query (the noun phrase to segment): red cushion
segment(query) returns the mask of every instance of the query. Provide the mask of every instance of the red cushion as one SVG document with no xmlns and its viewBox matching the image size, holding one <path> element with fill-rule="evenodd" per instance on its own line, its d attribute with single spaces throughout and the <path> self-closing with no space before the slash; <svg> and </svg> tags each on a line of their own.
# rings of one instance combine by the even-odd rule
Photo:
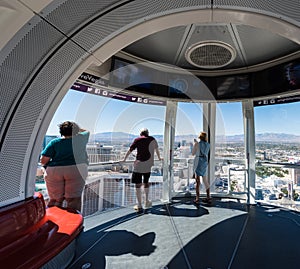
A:
<svg viewBox="0 0 300 269">
<path fill-rule="evenodd" d="M 73 241 L 83 228 L 83 219 L 82 215 L 75 211 L 55 207 L 45 208 L 44 200 L 41 194 L 37 195 L 24 201 L 0 209 L 0 263 L 2 268 L 39 268 L 58 254 Z"/>
</svg>

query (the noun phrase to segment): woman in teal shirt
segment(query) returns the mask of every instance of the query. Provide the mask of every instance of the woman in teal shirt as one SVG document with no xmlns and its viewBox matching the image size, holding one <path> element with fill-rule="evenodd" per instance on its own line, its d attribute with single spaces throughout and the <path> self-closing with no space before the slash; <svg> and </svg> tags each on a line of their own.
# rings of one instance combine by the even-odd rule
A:
<svg viewBox="0 0 300 269">
<path fill-rule="evenodd" d="M 81 211 L 81 197 L 88 171 L 88 158 L 86 148 L 89 138 L 89 132 L 79 127 L 75 122 L 65 121 L 59 125 L 59 129 L 61 137 L 50 141 L 41 153 L 40 163 L 46 167 L 44 175 L 48 193 L 50 200 L 48 204 L 49 207 L 54 206 L 62 206 L 64 200 L 66 200 L 68 208 L 72 208 Z"/>
</svg>

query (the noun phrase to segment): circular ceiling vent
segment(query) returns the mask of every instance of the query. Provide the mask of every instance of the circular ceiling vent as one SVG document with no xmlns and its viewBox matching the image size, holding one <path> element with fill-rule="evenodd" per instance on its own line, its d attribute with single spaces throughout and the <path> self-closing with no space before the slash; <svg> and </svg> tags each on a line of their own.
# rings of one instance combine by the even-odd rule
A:
<svg viewBox="0 0 300 269">
<path fill-rule="evenodd" d="M 188 48 L 185 55 L 186 58 L 189 63 L 197 67 L 210 69 L 214 69 L 226 66 L 230 64 L 236 57 L 236 52 L 234 48 L 228 44 L 218 41 L 204 41 L 206 42 L 201 42 L 193 45 Z"/>
</svg>

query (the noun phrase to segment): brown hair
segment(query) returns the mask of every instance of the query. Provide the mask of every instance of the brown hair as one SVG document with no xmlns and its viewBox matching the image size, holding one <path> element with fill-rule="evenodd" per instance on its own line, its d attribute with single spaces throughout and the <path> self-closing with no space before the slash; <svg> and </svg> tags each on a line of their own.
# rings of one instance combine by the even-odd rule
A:
<svg viewBox="0 0 300 269">
<path fill-rule="evenodd" d="M 60 134 L 63 136 L 73 136 L 78 134 L 79 132 L 80 127 L 74 122 L 68 121 L 66 121 L 58 125 L 59 127 Z"/>
<path fill-rule="evenodd" d="M 199 139 L 203 141 L 206 141 L 207 143 L 207 133 L 205 132 L 201 132 L 199 135 Z"/>
</svg>

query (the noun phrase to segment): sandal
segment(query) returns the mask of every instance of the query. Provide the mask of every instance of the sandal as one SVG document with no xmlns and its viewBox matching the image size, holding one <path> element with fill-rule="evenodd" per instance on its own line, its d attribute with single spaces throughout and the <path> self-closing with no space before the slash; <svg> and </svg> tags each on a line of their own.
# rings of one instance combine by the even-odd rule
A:
<svg viewBox="0 0 300 269">
<path fill-rule="evenodd" d="M 199 199 L 195 199 L 194 198 L 193 203 L 197 204 L 201 204 L 200 203 Z"/>
<path fill-rule="evenodd" d="M 203 197 L 202 202 L 210 204 L 212 203 L 212 198 L 204 198 Z"/>
</svg>

